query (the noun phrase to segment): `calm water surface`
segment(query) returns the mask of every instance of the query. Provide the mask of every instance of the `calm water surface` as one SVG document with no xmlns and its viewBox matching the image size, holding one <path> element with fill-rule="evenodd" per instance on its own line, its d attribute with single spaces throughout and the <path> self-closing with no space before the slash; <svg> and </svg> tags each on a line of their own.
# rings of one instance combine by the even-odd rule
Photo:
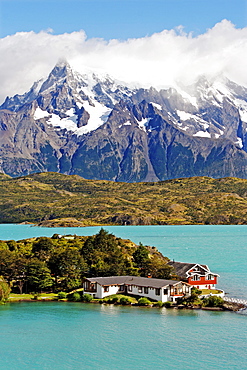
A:
<svg viewBox="0 0 247 370">
<path fill-rule="evenodd" d="M 76 303 L 18 303 L 0 307 L 0 369 L 22 370 L 31 369 L 41 370 L 48 369 L 62 370 L 67 369 L 160 369 L 246 369 L 246 355 L 247 325 L 246 316 L 225 312 L 209 312 L 198 310 L 183 310 L 122 307 Z"/>
<path fill-rule="evenodd" d="M 41 303 L 17 303 L 0 306 L 0 370 L 17 370 L 114 369 L 118 370 L 131 369 L 190 369 L 213 370 L 247 369 L 246 347 L 247 343 L 247 316 L 228 312 L 212 312 L 197 310 L 177 310 L 111 306 L 75 303 L 39 302 Z M 131 239 L 135 242 L 155 246 L 165 255 L 173 259 L 188 262 L 207 263 L 213 271 L 220 274 L 219 286 L 226 290 L 232 296 L 247 299 L 247 246 L 247 226 L 126 226 L 122 227 L 104 227 L 119 237 Z M 51 236 L 55 233 L 65 234 L 90 235 L 97 233 L 100 228 L 41 228 L 24 225 L 0 225 L 0 239 L 21 239 L 34 236 Z"/>
</svg>

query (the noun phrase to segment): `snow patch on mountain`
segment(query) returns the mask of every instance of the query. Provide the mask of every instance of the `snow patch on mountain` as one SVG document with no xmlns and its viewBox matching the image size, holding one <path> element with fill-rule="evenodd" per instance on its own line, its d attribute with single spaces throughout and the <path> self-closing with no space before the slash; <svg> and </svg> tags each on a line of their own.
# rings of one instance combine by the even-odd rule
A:
<svg viewBox="0 0 247 370">
<path fill-rule="evenodd" d="M 162 109 L 161 105 L 153 102 L 150 103 L 154 106 L 152 107 L 154 107 L 161 111 Z"/>
<path fill-rule="evenodd" d="M 209 132 L 205 131 L 198 131 L 197 133 L 193 134 L 193 136 L 202 137 L 211 138 L 211 134 Z"/>
<path fill-rule="evenodd" d="M 43 111 L 39 106 L 38 109 L 37 107 L 34 113 L 34 119 L 36 120 L 44 118 L 50 116 L 50 115 L 47 111 Z"/>
<path fill-rule="evenodd" d="M 243 143 L 241 138 L 237 137 L 237 141 L 234 143 L 237 145 L 241 148 L 243 147 Z"/>
<path fill-rule="evenodd" d="M 139 128 L 146 132 L 147 131 L 146 128 L 148 124 L 151 119 L 152 118 L 144 118 L 140 121 L 137 121 L 138 123 Z"/>
<path fill-rule="evenodd" d="M 89 113 L 90 117 L 87 125 L 84 126 L 78 129 L 78 134 L 81 135 L 95 130 L 108 120 L 107 119 L 111 111 L 112 110 L 95 101 L 94 102 L 94 106 L 90 105 L 88 101 L 85 101 L 83 104 L 84 109 Z"/>
<path fill-rule="evenodd" d="M 122 124 L 117 127 L 122 128 L 124 126 L 131 126 L 131 122 L 129 121 L 127 121 Z"/>
</svg>

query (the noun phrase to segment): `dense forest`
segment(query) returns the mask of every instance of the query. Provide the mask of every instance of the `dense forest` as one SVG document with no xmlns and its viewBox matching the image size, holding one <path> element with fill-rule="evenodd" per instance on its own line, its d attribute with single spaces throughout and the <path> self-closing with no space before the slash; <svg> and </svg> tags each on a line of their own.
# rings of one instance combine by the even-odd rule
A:
<svg viewBox="0 0 247 370">
<path fill-rule="evenodd" d="M 137 245 L 130 241 L 119 238 L 102 229 L 96 235 L 87 237 L 72 235 L 62 236 L 55 233 L 52 238 L 42 237 L 28 239 L 17 241 L 12 240 L 6 241 L 0 241 L 0 270 L 1 282 L 6 281 L 11 288 L 13 292 L 22 293 L 26 293 L 46 291 L 70 291 L 82 286 L 83 277 L 121 275 L 151 276 L 154 277 L 168 279 L 172 277 L 172 271 L 171 267 L 167 265 L 168 258 L 163 256 L 155 247 L 144 246 L 141 244 Z"/>
<path fill-rule="evenodd" d="M 17 178 L 12 178 L 6 175 L 0 175 L 0 223 L 12 223 L 29 222 L 46 226 L 73 226 L 96 225 L 146 225 L 155 224 L 159 225 L 186 224 L 247 224 L 247 180 L 234 178 L 213 179 L 208 177 L 198 177 L 177 179 L 158 182 L 140 183 L 128 183 L 105 181 L 86 180 L 78 176 L 71 176 L 55 173 L 39 173 Z"/>
</svg>

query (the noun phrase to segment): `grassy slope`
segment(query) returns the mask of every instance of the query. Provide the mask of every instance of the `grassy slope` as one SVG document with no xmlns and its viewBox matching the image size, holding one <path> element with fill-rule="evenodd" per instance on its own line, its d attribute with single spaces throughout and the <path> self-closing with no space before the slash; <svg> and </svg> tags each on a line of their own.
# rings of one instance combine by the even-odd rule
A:
<svg viewBox="0 0 247 370">
<path fill-rule="evenodd" d="M 215 224 L 247 224 L 247 180 L 234 178 L 214 179 L 203 177 L 186 178 L 154 183 L 118 183 L 107 181 L 84 180 L 78 176 L 70 176 L 54 173 L 41 173 L 13 179 L 6 176 L 0 176 L 0 223 L 21 222 L 25 221 L 36 222 L 47 219 L 75 218 L 86 225 L 101 224 Z M 73 225 L 73 220 L 68 220 L 67 224 Z"/>
</svg>

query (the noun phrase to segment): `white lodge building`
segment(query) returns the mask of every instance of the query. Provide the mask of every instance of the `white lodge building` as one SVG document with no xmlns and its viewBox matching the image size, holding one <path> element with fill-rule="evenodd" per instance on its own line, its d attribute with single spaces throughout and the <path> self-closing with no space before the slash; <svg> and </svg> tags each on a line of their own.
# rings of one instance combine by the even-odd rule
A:
<svg viewBox="0 0 247 370">
<path fill-rule="evenodd" d="M 158 279 L 133 276 L 113 276 L 109 277 L 94 277 L 85 279 L 83 284 L 84 294 L 89 294 L 96 298 L 102 299 L 113 294 L 121 293 L 124 294 L 136 295 L 142 297 L 146 297 L 153 300 L 165 302 L 168 301 L 176 302 L 179 297 L 188 296 L 190 295 L 192 286 L 186 282 L 170 280 Z"/>
</svg>

